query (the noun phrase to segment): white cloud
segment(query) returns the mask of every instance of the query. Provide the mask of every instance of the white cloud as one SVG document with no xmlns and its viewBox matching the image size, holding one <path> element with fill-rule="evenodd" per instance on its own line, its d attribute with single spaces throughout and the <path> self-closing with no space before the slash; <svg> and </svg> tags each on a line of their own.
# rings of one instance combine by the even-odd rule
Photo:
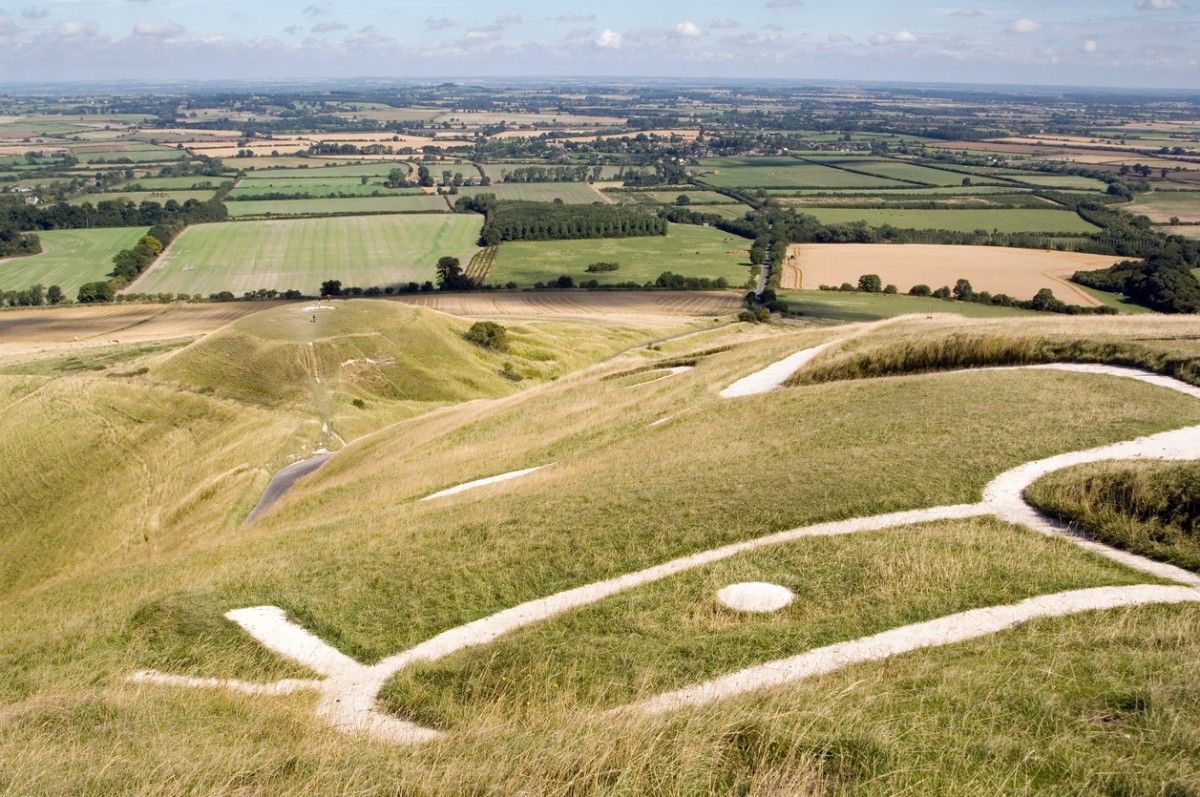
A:
<svg viewBox="0 0 1200 797">
<path fill-rule="evenodd" d="M 1022 34 L 1034 32 L 1042 28 L 1042 24 L 1034 20 L 1027 18 L 1022 18 L 1014 21 L 1008 25 L 1007 32 Z"/>
<path fill-rule="evenodd" d="M 184 27 L 178 23 L 170 20 L 161 19 L 137 22 L 132 29 L 135 36 L 159 38 L 175 38 L 184 32 Z"/>
<path fill-rule="evenodd" d="M 61 38 L 79 38 L 92 37 L 97 35 L 99 31 L 98 24 L 92 21 L 74 20 L 67 20 L 56 24 L 52 30 L 52 34 L 56 37 Z"/>
<path fill-rule="evenodd" d="M 14 35 L 18 29 L 15 23 L 8 17 L 0 13 L 0 37 L 6 37 Z"/>
<path fill-rule="evenodd" d="M 430 30 L 440 30 L 452 27 L 456 24 L 453 20 L 443 17 L 428 17 L 425 21 L 425 27 Z"/>
<path fill-rule="evenodd" d="M 1181 6 L 1180 0 L 1137 0 L 1136 5 L 1137 9 L 1143 11 L 1156 11 L 1180 8 Z"/>
<path fill-rule="evenodd" d="M 950 11 L 947 13 L 951 16 L 969 18 L 977 18 L 982 16 L 985 14 L 982 10 L 975 8 L 958 8 Z"/>
<path fill-rule="evenodd" d="M 677 24 L 674 28 L 674 33 L 678 36 L 686 38 L 694 38 L 701 35 L 701 30 L 694 22 L 688 21 L 684 21 Z"/>
<path fill-rule="evenodd" d="M 740 27 L 741 23 L 737 20 L 729 18 L 720 18 L 711 21 L 709 24 L 711 28 L 724 30 L 731 29 L 735 29 Z"/>
<path fill-rule="evenodd" d="M 312 33 L 327 33 L 349 28 L 348 26 L 342 23 L 334 21 L 325 21 L 313 25 L 310 29 Z"/>
<path fill-rule="evenodd" d="M 582 15 L 570 12 L 565 12 L 553 18 L 553 21 L 568 23 L 584 22 L 589 21 L 594 21 L 596 18 L 594 14 Z"/>
<path fill-rule="evenodd" d="M 1087 39 L 1082 42 L 1080 49 L 1082 53 L 1091 54 L 1096 52 L 1098 48 L 1097 42 L 1093 39 Z"/>
<path fill-rule="evenodd" d="M 49 15 L 49 11 L 47 8 L 34 6 L 29 6 L 21 10 L 21 17 L 34 20 L 43 18 Z"/>
<path fill-rule="evenodd" d="M 519 24 L 523 22 L 523 16 L 519 13 L 514 11 L 510 11 L 497 17 L 494 24 L 497 26 L 505 26 L 515 24 Z"/>
<path fill-rule="evenodd" d="M 826 40 L 831 43 L 848 42 L 852 40 L 851 37 L 843 33 L 834 32 L 827 35 Z"/>
<path fill-rule="evenodd" d="M 904 30 L 893 32 L 885 32 L 877 33 L 869 37 L 868 41 L 873 45 L 883 45 L 899 43 L 907 44 L 918 41 L 918 37 L 910 31 Z"/>
<path fill-rule="evenodd" d="M 623 39 L 621 33 L 605 28 L 595 40 L 595 45 L 600 48 L 607 49 L 620 49 Z"/>
<path fill-rule="evenodd" d="M 327 13 L 329 9 L 325 7 L 314 5 L 309 5 L 304 8 L 302 13 L 309 15 L 321 15 Z"/>
</svg>

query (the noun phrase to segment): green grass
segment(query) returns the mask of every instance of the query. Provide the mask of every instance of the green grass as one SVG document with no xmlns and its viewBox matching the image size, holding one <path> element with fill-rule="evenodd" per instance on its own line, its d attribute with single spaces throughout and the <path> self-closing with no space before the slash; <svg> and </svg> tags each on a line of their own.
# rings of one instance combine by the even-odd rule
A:
<svg viewBox="0 0 1200 797">
<path fill-rule="evenodd" d="M 134 148 L 81 152 L 74 153 L 81 163 L 122 163 L 127 162 L 140 163 L 165 162 L 185 159 L 190 157 L 188 152 L 168 147 L 156 147 L 148 145 Z"/>
<path fill-rule="evenodd" d="M 873 177 L 812 163 L 808 163 L 792 158 L 746 157 L 704 159 L 700 164 L 700 179 L 710 185 L 728 188 L 804 188 L 827 187 L 832 188 L 902 186 L 901 182 L 883 177 Z"/>
<path fill-rule="evenodd" d="M 1152 309 L 1144 306 L 1130 300 L 1122 294 L 1104 291 L 1073 283 L 1081 290 L 1100 301 L 1105 305 L 1116 309 L 1122 314 L 1151 314 L 1156 312 Z"/>
<path fill-rule="evenodd" d="M 481 218 L 473 215 L 413 214 L 226 223 L 195 225 L 187 229 L 133 287 L 139 292 L 180 292 L 205 294 L 225 290 L 240 293 L 261 288 L 298 289 L 314 296 L 325 279 L 340 279 L 344 285 L 364 287 L 433 280 L 436 259 L 448 255 L 459 257 L 465 264 L 476 250 Z"/>
<path fill-rule="evenodd" d="M 23 289 L 38 283 L 44 286 L 59 285 L 69 298 L 73 298 L 79 287 L 84 283 L 104 279 L 113 269 L 112 258 L 117 252 L 133 246 L 147 232 L 145 227 L 41 231 L 38 234 L 43 250 L 39 255 L 0 259 L 0 285 L 6 290 Z"/>
<path fill-rule="evenodd" d="M 604 197 L 588 183 L 572 182 L 563 183 L 504 183 L 483 187 L 465 187 L 460 189 L 460 195 L 471 196 L 482 194 L 494 194 L 499 200 L 515 200 L 549 202 L 560 199 L 567 204 L 587 204 L 606 201 Z M 450 196 L 452 202 L 456 197 Z"/>
<path fill-rule="evenodd" d="M 173 200 L 181 204 L 189 200 L 206 201 L 212 199 L 215 193 L 215 189 L 203 190 L 172 190 L 156 189 L 152 191 L 121 191 L 90 193 L 77 196 L 70 200 L 70 204 L 90 203 L 95 205 L 103 201 L 130 201 L 136 203 L 147 201 L 163 204 L 168 201 Z"/>
<path fill-rule="evenodd" d="M 6 620 L 0 627 L 0 789 L 17 793 L 212 793 L 907 794 L 1181 794 L 1200 781 L 1199 609 L 1189 606 L 1118 610 L 1038 622 L 977 641 L 898 657 L 694 710 L 635 720 L 597 712 L 640 694 L 898 624 L 1065 587 L 1149 580 L 1071 546 L 983 519 L 767 548 L 616 596 L 398 678 L 390 688 L 391 705 L 444 722 L 451 733 L 435 744 L 399 747 L 335 733 L 314 716 L 312 695 L 267 698 L 124 684 L 124 675 L 139 668 L 258 681 L 311 675 L 269 654 L 220 617 L 228 608 L 272 604 L 347 653 L 367 662 L 396 653 L 441 631 L 524 601 L 715 546 L 819 521 L 975 499 L 995 474 L 1030 460 L 1200 422 L 1200 402 L 1132 380 L 1053 372 L 942 374 L 803 386 L 727 402 L 718 388 L 785 355 L 840 334 L 838 330 L 740 324 L 664 344 L 671 354 L 642 348 L 584 373 L 576 369 L 639 339 L 615 325 L 506 321 L 523 368 L 537 368 L 539 386 L 493 402 L 470 402 L 424 414 L 389 393 L 407 373 L 436 400 L 445 385 L 486 396 L 505 357 L 459 348 L 462 321 L 427 312 L 400 324 L 384 302 L 341 302 L 316 326 L 287 306 L 253 317 L 183 351 L 139 354 L 148 372 L 118 379 L 98 372 L 0 376 L 0 522 Z M 1082 336 L 1194 347 L 1195 319 L 1036 317 L 1008 321 L 902 322 L 867 331 L 862 343 L 880 347 L 996 325 L 1041 337 L 1068 325 Z M 256 523 L 237 525 L 272 470 L 322 441 L 321 420 L 355 441 Z M 787 583 L 801 598 L 781 615 L 738 618 L 713 607 L 712 589 L 748 577 Z M 438 502 L 415 501 L 430 491 L 501 471 L 553 462 L 554 466 L 520 480 Z M 635 390 L 605 377 L 687 355 L 695 370 Z"/>
<path fill-rule="evenodd" d="M 1200 466 L 1194 463 L 1126 462 L 1082 466 L 1050 474 L 1031 485 L 1027 492 L 1029 500 L 1045 512 L 1075 525 L 1106 544 L 1200 572 Z"/>
<path fill-rule="evenodd" d="M 805 206 L 802 212 L 815 217 L 824 224 L 836 224 L 863 221 L 870 226 L 890 225 L 896 227 L 918 229 L 943 229 L 962 232 L 970 232 L 980 229 L 990 231 L 997 230 L 1002 233 L 1035 232 L 1088 233 L 1098 229 L 1073 212 L 1050 209 L 948 209 L 926 210 L 892 209 L 825 208 Z"/>
<path fill-rule="evenodd" d="M 388 684 L 382 700 L 392 712 L 439 728 L 456 727 L 476 716 L 499 715 L 536 721 L 537 714 L 605 710 L 765 662 L 904 625 L 980 607 L 1008 603 L 1046 593 L 1097 586 L 1144 583 L 1145 578 L 1072 547 L 990 519 L 933 524 L 866 535 L 813 540 L 743 555 L 624 593 L 602 603 L 513 634 L 486 648 L 463 651 L 436 663 L 407 670 Z M 751 618 L 722 608 L 713 597 L 725 584 L 762 581 L 785 586 L 796 595 L 794 603 L 776 613 Z"/>
<path fill-rule="evenodd" d="M 778 291 L 779 298 L 787 303 L 791 311 L 809 317 L 842 321 L 872 321 L 909 314 L 953 313 L 970 318 L 990 318 L 1036 314 L 1032 311 L 925 297 L 836 291 Z"/>
<path fill-rule="evenodd" d="M 449 207 L 443 197 L 423 194 L 394 196 L 277 200 L 249 200 L 226 202 L 230 217 L 237 218 L 252 216 L 290 216 L 370 213 L 441 213 L 449 211 Z"/>
<path fill-rule="evenodd" d="M 671 224 L 667 236 L 549 241 L 513 241 L 502 244 L 490 274 L 489 283 L 502 285 L 512 280 L 522 286 L 552 280 L 563 274 L 571 275 L 577 282 L 594 279 L 603 284 L 652 281 L 665 271 L 700 277 L 718 278 L 724 276 L 734 288 L 740 286 L 749 278 L 748 240 L 712 228 Z M 595 262 L 617 262 L 621 268 L 614 272 L 588 273 L 586 267 Z"/>
</svg>

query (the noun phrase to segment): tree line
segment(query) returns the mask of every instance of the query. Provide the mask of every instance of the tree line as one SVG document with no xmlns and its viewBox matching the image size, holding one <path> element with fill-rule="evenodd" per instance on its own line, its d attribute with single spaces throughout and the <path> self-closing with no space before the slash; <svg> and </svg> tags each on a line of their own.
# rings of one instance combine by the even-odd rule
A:
<svg viewBox="0 0 1200 797">
<path fill-rule="evenodd" d="M 86 202 L 76 205 L 60 202 L 43 206 L 29 206 L 20 201 L 4 200 L 0 197 L 0 226 L 8 226 L 21 231 L 123 227 L 147 227 L 162 224 L 188 224 L 226 220 L 228 213 L 224 203 L 217 198 L 203 202 L 191 198 L 182 204 L 169 199 L 164 203 L 145 201 L 138 203 L 125 200 L 104 200 L 95 205 Z"/>
<path fill-rule="evenodd" d="M 600 238 L 612 238 L 666 235 L 667 221 L 633 207 L 597 203 L 586 205 L 568 205 L 561 202 L 496 201 L 494 195 L 485 194 L 472 197 L 460 197 L 454 208 L 460 212 L 483 212 L 485 219 L 481 235 L 481 245 L 492 246 L 504 241 L 523 240 L 558 240 Z"/>
</svg>

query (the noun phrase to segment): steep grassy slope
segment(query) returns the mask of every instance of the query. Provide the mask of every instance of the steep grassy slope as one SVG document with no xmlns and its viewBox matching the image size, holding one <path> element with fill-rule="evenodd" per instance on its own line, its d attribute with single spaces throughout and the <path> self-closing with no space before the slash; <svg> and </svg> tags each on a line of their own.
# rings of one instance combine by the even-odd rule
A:
<svg viewBox="0 0 1200 797">
<path fill-rule="evenodd" d="M 471 322 L 426 309 L 388 301 L 359 300 L 314 306 L 290 305 L 249 317 L 197 342 L 154 369 L 157 377 L 197 390 L 266 406 L 312 406 L 322 422 L 332 425 L 347 439 L 386 422 L 448 403 L 509 394 L 531 384 L 553 379 L 584 364 L 645 339 L 647 333 L 613 326 L 599 327 L 590 335 L 579 335 L 577 324 L 533 321 L 508 325 L 509 348 L 502 352 L 482 348 L 464 339 Z"/>
<path fill-rule="evenodd" d="M 1199 720 L 1197 608 L 1123 610 L 1039 623 L 989 639 L 871 665 L 697 710 L 650 719 L 613 718 L 598 711 L 637 695 L 901 623 L 1056 589 L 1147 581 L 1079 549 L 992 521 L 951 521 L 889 532 L 784 545 L 640 588 L 395 679 L 386 692 L 388 709 L 434 721 L 451 732 L 432 745 L 401 749 L 334 733 L 313 715 L 314 696 L 259 697 L 125 684 L 123 677 L 138 668 L 258 681 L 309 675 L 267 654 L 219 617 L 227 609 L 271 603 L 345 653 L 370 663 L 447 629 L 526 600 L 707 548 L 817 521 L 977 499 L 982 485 L 1002 470 L 1041 457 L 1200 422 L 1200 402 L 1131 380 L 1050 372 L 935 374 L 801 386 L 730 401 L 716 395 L 729 382 L 785 355 L 855 330 L 879 341 L 923 331 L 923 320 L 856 330 L 736 326 L 676 340 L 494 400 L 453 404 L 361 436 L 258 521 L 129 559 L 80 565 L 32 588 L 0 589 L 11 619 L 0 629 L 0 788 L 18 792 L 479 793 L 1026 793 L 1163 792 L 1200 783 L 1193 729 Z M 227 385 L 201 382 L 197 345 L 131 379 L 208 404 L 311 417 L 305 388 L 260 391 L 250 370 Z M 785 614 L 745 619 L 715 610 L 711 592 L 730 580 L 761 578 L 788 584 L 800 598 Z M 437 489 L 513 469 L 549 464 L 533 476 L 436 501 L 415 500 Z M 307 346 L 300 329 L 267 316 L 236 330 L 270 346 Z M 645 385 L 620 376 L 683 359 L 694 370 Z M 45 377 L 13 376 L 4 402 L 28 402 Z M 336 363 L 321 379 L 339 397 L 361 388 Z M 1093 319 L 1074 334 L 1108 335 L 1112 319 Z M 215 448 L 238 444 L 220 427 L 199 442 Z M 1052 333 L 1056 319 L 1034 319 L 1025 331 Z M 452 358 L 437 373 L 474 374 Z M 413 340 L 440 339 L 417 323 Z"/>
<path fill-rule="evenodd" d="M 1108 319 L 1102 323 L 1070 318 L 994 320 L 967 325 L 946 316 L 930 316 L 926 320 L 910 319 L 901 327 L 882 327 L 870 334 L 856 337 L 824 353 L 792 381 L 798 385 L 845 379 L 967 368 L 1058 362 L 1103 363 L 1141 368 L 1200 385 L 1200 326 L 1194 317 L 1168 317 L 1156 315 Z"/>
<path fill-rule="evenodd" d="M 1200 465 L 1193 463 L 1126 462 L 1122 463 L 1103 463 L 1054 473 L 1036 482 L 1027 492 L 1029 500 L 1050 514 L 1074 524 L 1107 544 L 1173 563 L 1200 572 Z"/>
</svg>

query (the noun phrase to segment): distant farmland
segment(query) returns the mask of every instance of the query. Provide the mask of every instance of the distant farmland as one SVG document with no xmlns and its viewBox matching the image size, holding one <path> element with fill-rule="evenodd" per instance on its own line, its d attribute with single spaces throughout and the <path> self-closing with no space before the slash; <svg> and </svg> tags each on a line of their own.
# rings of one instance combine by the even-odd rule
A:
<svg viewBox="0 0 1200 797">
<path fill-rule="evenodd" d="M 459 257 L 465 264 L 476 250 L 482 221 L 478 215 L 449 215 L 414 214 L 239 222 L 194 225 L 185 231 L 151 269 L 130 287 L 134 292 L 210 293 L 227 290 L 237 294 L 262 288 L 285 290 L 295 288 L 314 295 L 324 279 L 339 279 L 345 284 L 364 287 L 433 280 L 436 260 L 444 254 Z"/>
<path fill-rule="evenodd" d="M 132 228 L 118 228 L 41 231 L 37 233 L 41 241 L 43 252 L 39 255 L 0 259 L 0 288 L 7 290 L 22 290 L 40 282 L 43 286 L 59 285 L 72 300 L 83 283 L 104 279 L 113 269 L 112 257 L 119 251 L 133 246 L 147 232 L 145 227 Z"/>
</svg>

